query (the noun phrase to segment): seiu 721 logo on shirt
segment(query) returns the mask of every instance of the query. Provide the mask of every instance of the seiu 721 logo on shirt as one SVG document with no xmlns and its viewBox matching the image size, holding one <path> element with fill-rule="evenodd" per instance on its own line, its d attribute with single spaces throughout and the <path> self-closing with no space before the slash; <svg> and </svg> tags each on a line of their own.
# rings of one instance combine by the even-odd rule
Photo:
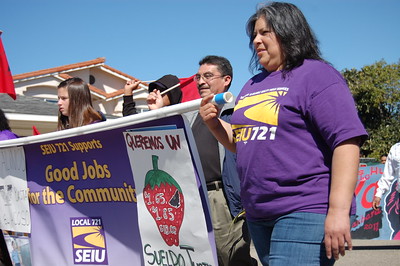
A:
<svg viewBox="0 0 400 266">
<path fill-rule="evenodd" d="M 75 217 L 70 219 L 71 225 L 72 240 L 73 248 L 73 258 L 74 264 L 108 265 L 108 258 L 107 254 L 105 234 L 101 217 Z"/>
</svg>

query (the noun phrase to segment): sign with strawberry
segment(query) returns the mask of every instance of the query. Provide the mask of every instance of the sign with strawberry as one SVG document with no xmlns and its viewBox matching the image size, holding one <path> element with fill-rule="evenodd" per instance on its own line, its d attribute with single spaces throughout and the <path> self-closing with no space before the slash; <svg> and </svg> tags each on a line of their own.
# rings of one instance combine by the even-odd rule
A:
<svg viewBox="0 0 400 266">
<path fill-rule="evenodd" d="M 181 128 L 176 128 L 166 125 L 129 130 L 124 133 L 124 137 L 133 175 L 137 202 L 138 220 L 143 256 L 143 265 L 149 266 L 160 265 L 216 265 L 217 260 L 213 233 L 207 230 L 207 221 L 211 223 L 210 219 L 206 220 L 205 210 L 207 195 L 198 181 L 204 179 L 197 171 L 201 166 L 192 133 L 188 125 L 188 132 Z M 193 144 L 193 151 L 189 150 Z"/>
<path fill-rule="evenodd" d="M 158 169 L 158 156 L 153 154 L 152 161 L 153 169 L 148 171 L 145 178 L 143 193 L 144 202 L 147 209 L 152 216 L 156 223 L 159 231 L 166 244 L 170 246 L 174 245 L 179 247 L 179 233 L 182 223 L 184 215 L 184 196 L 181 188 L 174 178 L 163 170 Z"/>
</svg>

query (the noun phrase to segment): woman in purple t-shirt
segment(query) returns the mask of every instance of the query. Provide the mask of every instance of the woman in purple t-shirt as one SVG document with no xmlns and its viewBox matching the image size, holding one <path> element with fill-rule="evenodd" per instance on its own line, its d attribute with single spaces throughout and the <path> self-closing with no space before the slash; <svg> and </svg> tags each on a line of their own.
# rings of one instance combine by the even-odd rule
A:
<svg viewBox="0 0 400 266">
<path fill-rule="evenodd" d="M 275 2 L 260 7 L 247 23 L 247 30 L 253 55 L 250 65 L 261 72 L 247 82 L 239 94 L 230 124 L 218 119 L 218 108 L 209 102 L 213 95 L 202 99 L 200 113 L 208 127 L 223 145 L 237 153 L 237 166 L 241 181 L 241 197 L 245 208 L 250 232 L 260 259 L 264 265 L 332 265 L 339 256 L 345 254 L 345 243 L 351 250 L 350 216 L 355 213 L 354 191 L 357 179 L 359 156 L 359 148 L 367 134 L 358 116 L 351 93 L 340 73 L 321 58 L 316 39 L 301 11 L 292 4 Z"/>
</svg>

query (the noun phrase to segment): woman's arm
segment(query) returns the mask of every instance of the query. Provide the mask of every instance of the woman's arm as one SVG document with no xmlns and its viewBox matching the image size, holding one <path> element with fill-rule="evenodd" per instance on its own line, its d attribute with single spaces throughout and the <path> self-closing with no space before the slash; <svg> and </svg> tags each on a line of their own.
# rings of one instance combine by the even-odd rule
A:
<svg viewBox="0 0 400 266">
<path fill-rule="evenodd" d="M 332 167 L 330 191 L 328 212 L 325 223 L 325 239 L 324 239 L 327 257 L 331 259 L 332 255 L 336 260 L 339 259 L 339 254 L 343 256 L 345 255 L 345 245 L 346 241 L 350 251 L 352 248 L 352 243 L 350 231 L 350 218 L 349 218 L 352 199 L 357 181 L 358 170 L 359 166 L 359 148 L 360 138 L 352 138 L 341 143 L 334 149 L 332 161 Z"/>
<path fill-rule="evenodd" d="M 136 90 L 141 82 L 140 80 L 128 80 L 125 85 L 124 87 L 123 106 L 123 116 L 129 116 L 127 115 L 137 114 L 137 110 L 135 106 L 135 102 L 133 100 L 133 90 Z"/>
</svg>

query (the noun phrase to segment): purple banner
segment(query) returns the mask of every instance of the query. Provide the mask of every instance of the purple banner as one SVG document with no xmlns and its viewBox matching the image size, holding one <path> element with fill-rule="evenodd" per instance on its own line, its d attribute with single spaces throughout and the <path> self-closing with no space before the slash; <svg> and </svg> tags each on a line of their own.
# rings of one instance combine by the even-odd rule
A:
<svg viewBox="0 0 400 266">
<path fill-rule="evenodd" d="M 178 115 L 131 126 L 114 129 L 68 138 L 31 144 L 24 146 L 26 162 L 32 228 L 31 233 L 31 247 L 32 265 L 149 265 L 144 262 L 143 251 L 138 223 L 138 214 L 136 193 L 132 169 L 123 133 L 138 128 L 173 125 L 177 128 L 186 129 L 183 119 Z M 199 205 L 205 208 L 207 228 L 211 228 L 206 201 Z M 193 178 L 197 179 L 198 192 L 203 193 L 197 173 Z M 155 262 L 163 259 L 161 254 L 154 254 Z M 206 196 L 202 195 L 203 201 Z M 211 230 L 208 234 L 213 235 Z"/>
</svg>

